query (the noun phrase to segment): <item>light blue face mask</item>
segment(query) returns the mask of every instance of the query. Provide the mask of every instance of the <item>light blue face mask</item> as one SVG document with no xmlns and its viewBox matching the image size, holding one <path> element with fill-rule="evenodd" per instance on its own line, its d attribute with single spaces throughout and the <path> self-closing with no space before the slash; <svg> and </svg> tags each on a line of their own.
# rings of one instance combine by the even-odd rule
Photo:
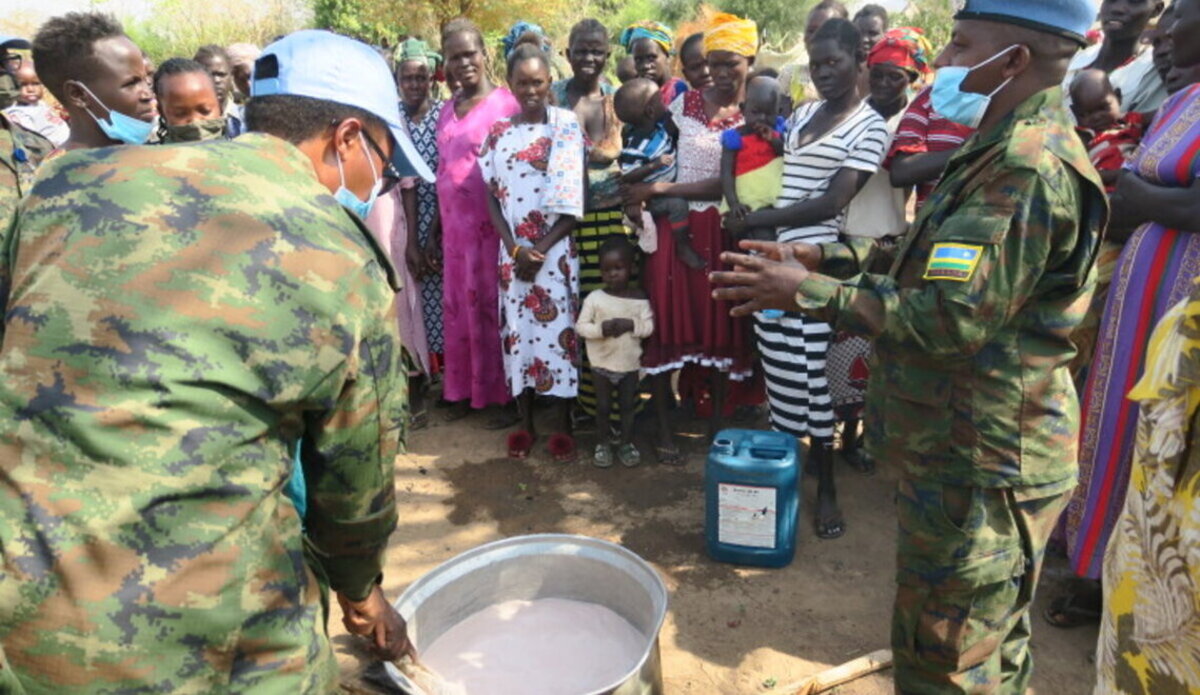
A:
<svg viewBox="0 0 1200 695">
<path fill-rule="evenodd" d="M 80 86 L 99 104 L 105 107 L 108 112 L 108 121 L 99 118 L 89 109 L 85 109 L 94 120 L 105 135 L 110 139 L 127 144 L 136 145 L 145 144 L 149 139 L 155 127 L 155 123 L 143 121 L 129 116 L 110 108 L 95 96 L 87 86 L 80 82 Z"/>
<path fill-rule="evenodd" d="M 962 84 L 973 71 L 998 59 L 1017 46 L 1013 45 L 1001 51 L 990 58 L 970 68 L 956 66 L 944 67 L 937 70 L 931 94 L 932 105 L 935 112 L 956 123 L 973 129 L 977 128 L 987 112 L 992 98 L 1011 82 L 1013 78 L 1009 78 L 988 95 L 962 91 Z"/>
<path fill-rule="evenodd" d="M 366 201 L 360 200 L 355 194 L 345 187 L 345 181 L 343 167 L 340 154 L 335 154 L 341 182 L 339 187 L 334 196 L 339 203 L 365 221 L 369 214 L 375 202 L 382 187 L 383 182 L 375 168 L 365 138 L 360 130 L 359 137 L 364 153 L 368 160 L 375 182 Z"/>
</svg>

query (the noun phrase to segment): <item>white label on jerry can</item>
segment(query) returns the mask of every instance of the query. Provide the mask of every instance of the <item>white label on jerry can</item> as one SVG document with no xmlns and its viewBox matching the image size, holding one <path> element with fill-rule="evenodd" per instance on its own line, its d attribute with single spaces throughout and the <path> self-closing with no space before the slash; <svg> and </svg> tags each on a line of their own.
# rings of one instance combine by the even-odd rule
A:
<svg viewBox="0 0 1200 695">
<path fill-rule="evenodd" d="M 725 484 L 718 484 L 718 539 L 720 543 L 759 548 L 776 549 L 776 504 L 777 490 L 772 487 L 755 487 Z"/>
</svg>

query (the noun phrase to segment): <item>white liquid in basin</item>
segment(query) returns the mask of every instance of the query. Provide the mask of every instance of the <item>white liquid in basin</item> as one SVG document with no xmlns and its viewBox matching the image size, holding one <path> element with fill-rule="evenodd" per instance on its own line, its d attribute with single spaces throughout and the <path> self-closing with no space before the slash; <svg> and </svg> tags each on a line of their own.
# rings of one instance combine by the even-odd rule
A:
<svg viewBox="0 0 1200 695">
<path fill-rule="evenodd" d="M 530 601 L 510 601 L 495 605 L 474 614 L 450 629 L 421 652 L 420 659 L 424 666 L 445 681 L 446 685 L 470 695 L 581 695 L 615 683 L 636 666 L 646 647 L 647 638 L 622 617 L 605 607 L 591 603 L 549 598 Z"/>
</svg>

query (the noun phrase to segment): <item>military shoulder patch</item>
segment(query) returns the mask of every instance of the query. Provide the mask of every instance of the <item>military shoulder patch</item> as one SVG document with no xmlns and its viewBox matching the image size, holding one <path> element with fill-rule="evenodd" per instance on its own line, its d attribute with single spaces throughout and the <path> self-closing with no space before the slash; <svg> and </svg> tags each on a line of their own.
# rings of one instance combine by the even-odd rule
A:
<svg viewBox="0 0 1200 695">
<path fill-rule="evenodd" d="M 933 247 L 923 280 L 947 280 L 961 282 L 968 282 L 973 275 L 982 255 L 983 246 L 954 243 L 937 243 Z"/>
</svg>

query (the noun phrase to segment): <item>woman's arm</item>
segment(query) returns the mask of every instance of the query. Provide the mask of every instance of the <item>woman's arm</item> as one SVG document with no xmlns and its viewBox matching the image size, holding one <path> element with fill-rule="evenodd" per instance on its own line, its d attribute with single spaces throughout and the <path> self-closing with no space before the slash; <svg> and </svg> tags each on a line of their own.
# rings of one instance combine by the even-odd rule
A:
<svg viewBox="0 0 1200 695">
<path fill-rule="evenodd" d="M 430 232 L 424 249 L 425 261 L 432 274 L 440 273 L 442 269 L 443 250 L 442 245 L 442 229 L 439 206 L 435 205 L 432 219 L 430 225 Z"/>
<path fill-rule="evenodd" d="M 661 197 L 675 197 L 693 201 L 719 201 L 722 195 L 721 179 L 719 176 L 710 179 L 689 183 L 660 182 L 637 184 L 627 187 L 625 194 L 625 203 L 630 204 L 643 204 L 652 198 Z"/>
<path fill-rule="evenodd" d="M 562 240 L 572 232 L 575 227 L 577 220 L 576 216 L 568 215 L 560 215 L 548 233 L 534 245 L 534 249 L 543 256 L 556 244 Z"/>
<path fill-rule="evenodd" d="M 1125 242 L 1139 226 L 1149 222 L 1154 222 L 1170 228 L 1200 233 L 1200 178 L 1187 188 L 1163 187 L 1148 182 L 1132 172 L 1126 172 L 1118 179 L 1116 191 L 1110 196 L 1112 211 L 1108 232 L 1108 239 L 1117 242 Z"/>
<path fill-rule="evenodd" d="M 871 174 L 862 170 L 844 167 L 835 174 L 826 192 L 816 198 L 801 202 L 785 208 L 760 210 L 750 213 L 746 218 L 746 225 L 752 227 L 801 227 L 814 224 L 837 217 L 848 205 L 870 178 Z"/>
<path fill-rule="evenodd" d="M 506 251 L 511 255 L 513 251 L 513 247 L 518 245 L 504 216 L 502 207 L 498 199 L 493 195 L 489 194 L 488 199 L 489 215 L 493 225 L 500 237 Z"/>
<path fill-rule="evenodd" d="M 901 153 L 896 155 L 892 162 L 890 170 L 890 178 L 892 186 L 898 188 L 903 188 L 931 182 L 940 178 L 953 155 L 957 149 L 938 152 L 913 153 L 907 154 Z"/>
</svg>

